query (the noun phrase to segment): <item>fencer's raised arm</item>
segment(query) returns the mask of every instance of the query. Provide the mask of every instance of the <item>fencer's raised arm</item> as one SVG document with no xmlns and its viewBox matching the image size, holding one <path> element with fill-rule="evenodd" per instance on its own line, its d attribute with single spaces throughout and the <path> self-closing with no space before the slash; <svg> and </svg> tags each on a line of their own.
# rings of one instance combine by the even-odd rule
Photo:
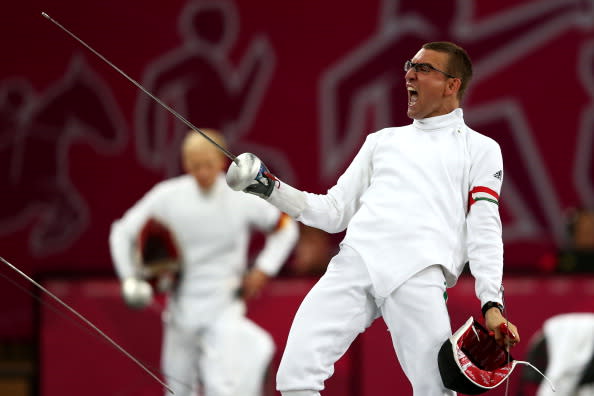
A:
<svg viewBox="0 0 594 396">
<path fill-rule="evenodd" d="M 228 186 L 235 190 L 257 195 L 304 224 L 332 233 L 340 232 L 344 230 L 353 216 L 360 206 L 360 199 L 370 182 L 371 172 L 370 158 L 377 140 L 372 134 L 366 140 L 363 146 L 345 172 L 338 180 L 335 186 L 329 189 L 326 194 L 315 194 L 301 191 L 281 181 L 271 173 L 258 157 L 250 153 L 244 153 L 237 157 L 239 161 L 231 163 L 226 176 Z"/>
<path fill-rule="evenodd" d="M 275 206 L 292 217 L 297 218 L 301 213 L 305 207 L 305 202 L 306 198 L 305 193 L 283 183 L 271 173 L 266 166 L 258 157 L 251 153 L 244 153 L 236 157 L 237 161 L 231 163 L 227 172 L 226 177 L 227 184 L 235 191 L 242 191 L 256 195 L 268 201 Z M 275 189 L 275 185 L 278 187 L 272 199 L 272 194 Z M 282 191 L 279 190 L 281 185 L 283 186 Z"/>
</svg>

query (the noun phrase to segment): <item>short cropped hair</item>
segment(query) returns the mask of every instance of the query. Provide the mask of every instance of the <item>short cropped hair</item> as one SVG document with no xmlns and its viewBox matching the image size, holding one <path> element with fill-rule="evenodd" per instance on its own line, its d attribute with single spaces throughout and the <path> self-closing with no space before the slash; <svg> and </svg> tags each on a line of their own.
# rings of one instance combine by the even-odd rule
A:
<svg viewBox="0 0 594 396">
<path fill-rule="evenodd" d="M 471 60 L 466 51 L 459 46 L 451 42 L 443 41 L 438 42 L 432 42 L 424 44 L 421 48 L 449 54 L 447 69 L 447 73 L 461 79 L 461 84 L 457 97 L 461 101 L 472 78 L 473 73 Z"/>
</svg>

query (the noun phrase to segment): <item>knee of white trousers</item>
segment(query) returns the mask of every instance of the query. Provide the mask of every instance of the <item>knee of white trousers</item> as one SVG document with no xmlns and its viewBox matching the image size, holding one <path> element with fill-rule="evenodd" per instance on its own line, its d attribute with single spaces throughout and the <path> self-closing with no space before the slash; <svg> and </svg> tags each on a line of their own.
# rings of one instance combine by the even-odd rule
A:
<svg viewBox="0 0 594 396">
<path fill-rule="evenodd" d="M 333 367 L 329 367 L 330 372 L 325 372 L 321 374 L 317 372 L 318 375 L 312 375 L 312 370 L 307 368 L 302 364 L 298 364 L 295 358 L 286 358 L 286 354 L 284 354 L 276 373 L 276 384 L 277 388 L 283 395 L 298 396 L 306 396 L 317 395 L 318 389 L 323 389 L 325 380 L 333 374 Z M 307 387 L 312 390 L 294 390 Z M 307 392 L 305 393 L 289 393 L 287 392 Z"/>
<path fill-rule="evenodd" d="M 246 352 L 248 352 L 242 364 L 236 367 L 237 371 L 244 374 L 239 374 L 236 381 L 234 391 L 230 393 L 234 395 L 255 396 L 261 395 L 264 384 L 264 380 L 275 351 L 275 345 L 273 339 L 269 334 L 262 330 L 257 337 L 253 337 L 250 341 L 252 344 Z"/>
<path fill-rule="evenodd" d="M 320 394 L 318 391 L 310 390 L 298 390 L 294 391 L 285 391 L 281 392 L 281 396 L 320 396 Z"/>
<path fill-rule="evenodd" d="M 402 368 L 412 385 L 414 396 L 454 395 L 445 388 L 441 380 L 437 360 L 438 353 L 442 344 L 451 334 L 450 320 L 443 296 L 444 286 L 444 278 L 441 270 L 437 265 L 425 269 L 417 274 L 392 293 L 385 301 L 382 310 L 384 320 L 390 329 L 393 345 Z M 426 321 L 430 317 L 430 324 Z"/>
<path fill-rule="evenodd" d="M 276 350 L 276 346 L 274 340 L 270 334 L 266 332 L 262 332 L 262 333 L 257 341 L 258 347 L 258 354 L 257 358 L 258 362 L 263 362 L 264 365 L 268 365 L 272 359 Z"/>
</svg>

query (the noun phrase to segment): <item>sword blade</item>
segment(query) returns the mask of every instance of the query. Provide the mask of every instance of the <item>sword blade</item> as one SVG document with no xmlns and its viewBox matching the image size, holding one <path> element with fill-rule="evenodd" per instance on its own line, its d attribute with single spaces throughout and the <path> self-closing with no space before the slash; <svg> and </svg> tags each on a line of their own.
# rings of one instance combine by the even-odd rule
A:
<svg viewBox="0 0 594 396">
<path fill-rule="evenodd" d="M 171 388 L 162 381 L 152 372 L 135 357 L 127 351 L 90 321 L 54 294 L 41 285 L 12 264 L 0 256 L 0 261 L 1 261 L 14 271 L 37 287 L 77 317 L 106 340 L 113 346 L 136 364 L 161 385 L 165 387 L 172 395 L 174 393 Z"/>
<path fill-rule="evenodd" d="M 217 143 L 206 134 L 194 125 L 184 117 L 165 103 L 160 99 L 131 77 L 122 70 L 116 66 L 101 54 L 85 42 L 46 13 L 42 11 L 41 15 L 50 21 L 85 47 L 119 73 L 134 85 L 181 121 L 187 126 L 201 135 L 220 150 L 225 155 L 234 162 L 238 163 L 237 157 L 229 151 Z"/>
</svg>

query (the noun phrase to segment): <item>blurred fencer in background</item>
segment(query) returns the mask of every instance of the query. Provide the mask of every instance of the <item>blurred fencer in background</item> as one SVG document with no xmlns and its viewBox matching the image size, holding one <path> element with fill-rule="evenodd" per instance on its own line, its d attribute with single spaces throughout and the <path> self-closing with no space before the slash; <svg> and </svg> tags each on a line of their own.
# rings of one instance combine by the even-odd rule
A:
<svg viewBox="0 0 594 396">
<path fill-rule="evenodd" d="M 261 396 L 264 380 L 275 349 L 272 337 L 262 328 L 246 317 L 246 300 L 258 295 L 270 277 L 276 274 L 291 252 L 298 238 L 298 227 L 290 217 L 257 197 L 231 190 L 226 184 L 223 172 L 227 164 L 223 153 L 195 131 L 190 131 L 183 142 L 181 153 L 185 174 L 158 183 L 112 225 L 109 241 L 114 265 L 122 284 L 123 298 L 129 306 L 137 308 L 151 304 L 155 289 L 169 291 L 164 314 L 164 330 L 161 361 L 164 376 L 177 396 L 193 396 L 200 389 L 204 396 Z M 247 265 L 251 229 L 257 229 L 265 234 L 264 243 L 253 264 Z M 215 130 L 202 130 L 216 143 L 225 148 L 224 137 Z"/>
</svg>

